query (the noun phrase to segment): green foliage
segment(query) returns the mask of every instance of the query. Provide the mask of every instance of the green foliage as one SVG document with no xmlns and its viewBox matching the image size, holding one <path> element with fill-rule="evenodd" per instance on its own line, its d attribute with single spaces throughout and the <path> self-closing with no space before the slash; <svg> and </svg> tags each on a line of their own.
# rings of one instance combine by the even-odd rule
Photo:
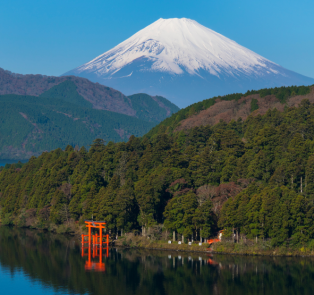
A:
<svg viewBox="0 0 314 295">
<path fill-rule="evenodd" d="M 5 225 L 13 225 L 13 223 L 12 214 L 10 213 L 6 213 L 2 219 L 2 224 Z"/>
<path fill-rule="evenodd" d="M 259 108 L 257 99 L 252 99 L 251 102 L 251 112 L 252 112 L 258 109 Z"/>
<path fill-rule="evenodd" d="M 82 96 L 78 94 L 77 89 L 76 91 L 77 88 L 73 81 L 67 80 L 55 86 L 54 86 L 45 92 L 40 95 L 40 97 L 48 98 L 53 99 L 51 98 L 58 99 L 59 104 L 63 101 L 80 106 L 80 107 L 89 108 L 93 108 L 92 103 L 91 103 L 83 98 Z"/>
<path fill-rule="evenodd" d="M 167 230 L 174 230 L 188 238 L 196 236 L 208 237 L 217 233 L 218 227 L 227 229 L 226 233 L 234 228 L 249 238 L 257 238 L 271 239 L 273 246 L 288 243 L 293 245 L 310 243 L 314 236 L 314 227 L 312 223 L 314 216 L 314 157 L 314 106 L 304 99 L 298 108 L 287 108 L 282 113 L 276 110 L 270 110 L 263 116 L 250 117 L 245 121 L 233 121 L 228 124 L 221 122 L 214 126 L 198 127 L 177 133 L 169 134 L 165 132 L 149 137 L 138 138 L 131 136 L 128 142 L 108 143 L 99 138 L 94 140 L 88 152 L 85 148 L 73 149 L 70 145 L 64 150 L 59 149 L 44 153 L 37 158 L 32 157 L 28 163 L 17 169 L 14 164 L 0 172 L 0 204 L 2 218 L 7 223 L 21 215 L 21 210 L 26 209 L 26 218 L 33 212 L 45 228 L 47 223 L 64 224 L 70 219 L 81 221 L 92 216 L 96 219 L 106 221 L 109 229 L 114 232 L 122 229 L 126 231 L 138 230 L 142 227 L 154 227 L 162 223 Z"/>
<path fill-rule="evenodd" d="M 187 194 L 179 195 L 172 198 L 168 203 L 165 209 L 164 215 L 166 219 L 165 221 L 165 225 L 168 229 L 177 231 L 177 232 L 186 236 L 191 236 L 193 233 L 193 218 L 196 218 L 196 214 L 195 210 L 197 209 L 198 205 L 196 195 L 191 190 Z"/>
<path fill-rule="evenodd" d="M 66 80 L 43 93 L 38 97 L 15 95 L 0 95 L 0 159 L 27 159 L 32 155 L 39 156 L 43 151 L 55 149 L 59 147 L 63 149 L 68 145 L 77 146 L 87 146 L 96 138 L 102 138 L 107 142 L 112 141 L 116 142 L 127 141 L 131 135 L 142 136 L 158 123 L 180 109 L 165 98 L 158 96 L 154 97 L 144 94 L 135 94 L 124 100 L 136 113 L 134 117 L 104 110 L 94 109 L 91 103 L 78 94 L 77 87 L 73 81 Z"/>
<path fill-rule="evenodd" d="M 166 130 L 171 133 L 180 123 L 183 120 L 193 115 L 198 113 L 203 110 L 207 109 L 215 104 L 217 99 L 222 100 L 230 101 L 234 100 L 238 101 L 241 97 L 245 97 L 249 95 L 256 94 L 260 94 L 260 97 L 264 97 L 267 95 L 275 95 L 279 99 L 281 103 L 285 103 L 288 98 L 293 96 L 300 95 L 304 95 L 310 93 L 310 87 L 306 86 L 288 86 L 290 87 L 285 87 L 265 89 L 248 91 L 244 94 L 237 93 L 224 96 L 215 97 L 208 99 L 195 103 L 184 109 L 182 109 L 153 128 L 148 132 L 146 136 L 151 137 L 158 133 L 162 133 Z M 251 102 L 251 112 L 258 108 L 258 104 L 253 101 L 253 106 Z"/>
<path fill-rule="evenodd" d="M 96 138 L 102 138 L 106 141 L 127 141 L 130 135 L 141 136 L 157 123 L 143 121 L 134 117 L 112 112 L 83 107 L 68 102 L 62 99 L 57 97 L 53 99 L 44 97 L 38 97 L 11 95 L 2 95 L 0 99 L 0 158 L 7 159 L 26 159 L 33 155 L 40 155 L 43 151 L 55 149 L 59 147 L 65 149 L 67 145 L 76 146 L 87 146 Z M 73 97 L 69 96 L 66 100 L 71 101 Z M 73 83 L 69 81 L 66 83 Z"/>
<path fill-rule="evenodd" d="M 18 168 L 22 168 L 24 164 L 25 163 L 20 162 L 22 161 L 17 161 L 19 162 L 12 164 L 8 164 L 10 163 L 5 164 L 5 166 L 0 166 L 0 171 L 4 170 L 5 169 L 10 169 L 12 167 L 16 169 Z"/>
<path fill-rule="evenodd" d="M 314 228 L 311 224 L 310 220 L 312 219 L 313 211 L 313 207 L 308 199 L 285 186 L 272 188 L 268 186 L 261 190 L 254 183 L 250 189 L 239 194 L 236 198 L 228 200 L 221 211 L 220 225 L 224 227 L 241 229 L 241 232 L 251 238 L 257 237 L 262 238 L 272 238 L 272 244 L 275 246 L 283 243 L 291 238 L 293 244 L 306 243 L 314 236 Z"/>
<path fill-rule="evenodd" d="M 132 107 L 136 112 L 136 116 L 140 119 L 146 121 L 159 123 L 163 120 L 179 110 L 179 108 L 166 99 L 160 96 L 152 97 L 149 95 L 142 93 L 138 93 L 140 94 L 135 94 L 128 97 L 131 101 Z M 161 103 L 163 106 L 162 108 Z"/>
<path fill-rule="evenodd" d="M 264 97 L 268 95 L 274 95 L 279 99 L 281 103 L 285 103 L 288 98 L 291 97 L 299 95 L 305 95 L 309 93 L 310 93 L 310 87 L 308 86 L 294 86 L 284 87 L 285 86 L 278 88 L 278 87 L 266 89 L 247 91 L 245 95 L 246 96 L 253 94 L 260 94 L 260 97 Z"/>
</svg>

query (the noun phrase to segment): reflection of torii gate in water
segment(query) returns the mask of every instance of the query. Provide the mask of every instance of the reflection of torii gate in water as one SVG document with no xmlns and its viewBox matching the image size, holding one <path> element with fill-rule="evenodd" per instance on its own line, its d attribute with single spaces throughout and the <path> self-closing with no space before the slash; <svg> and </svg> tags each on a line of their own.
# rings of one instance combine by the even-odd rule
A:
<svg viewBox="0 0 314 295">
<path fill-rule="evenodd" d="M 103 241 L 103 232 L 102 232 L 105 227 L 106 222 L 102 221 L 95 221 L 85 220 L 86 227 L 88 228 L 88 235 L 82 235 L 82 257 L 88 256 L 88 260 L 85 263 L 85 270 L 105 271 L 105 265 L 102 261 L 102 256 L 103 244 L 106 244 L 106 257 L 109 257 L 109 234 L 105 235 L 106 239 L 107 240 Z M 93 245 L 93 258 L 99 257 L 99 262 L 92 262 L 91 260 L 92 256 L 91 251 L 92 243 Z M 99 234 L 91 235 L 91 229 L 94 228 L 99 229 Z M 83 246 L 88 242 L 88 248 Z M 87 241 L 85 241 L 85 237 L 89 237 Z M 89 249 L 87 253 L 85 253 L 85 249 Z"/>
<path fill-rule="evenodd" d="M 87 245 L 89 246 L 87 247 L 82 246 L 82 257 L 86 256 L 89 258 L 88 259 L 85 263 L 85 269 L 86 271 L 90 271 L 94 270 L 95 271 L 104 272 L 105 270 L 105 265 L 102 261 L 103 251 L 102 252 L 103 248 L 101 246 L 97 246 L 95 245 L 92 249 L 91 245 Z M 103 249 L 106 250 L 106 257 L 109 257 L 109 247 L 107 247 Z M 90 259 L 98 257 L 99 257 L 99 262 L 94 262 Z M 88 249 L 88 252 L 86 253 L 85 254 L 85 249 Z M 93 249 L 93 254 L 91 253 L 92 251 Z"/>
</svg>

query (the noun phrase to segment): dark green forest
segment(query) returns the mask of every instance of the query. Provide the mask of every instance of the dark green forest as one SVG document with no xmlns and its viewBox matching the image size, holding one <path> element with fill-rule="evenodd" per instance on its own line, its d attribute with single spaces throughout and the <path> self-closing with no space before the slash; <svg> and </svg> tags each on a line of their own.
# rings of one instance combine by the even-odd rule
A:
<svg viewBox="0 0 314 295">
<path fill-rule="evenodd" d="M 13 94 L 0 96 L 0 159 L 15 159 L 19 160 L 28 159 L 33 155 L 38 156 L 44 151 L 50 151 L 57 148 L 65 149 L 67 145 L 88 147 L 95 138 L 102 138 L 107 142 L 112 141 L 116 142 L 127 141 L 131 135 L 142 136 L 150 130 L 155 125 L 180 109 L 163 97 L 158 97 L 158 102 L 152 97 L 146 94 L 135 94 L 129 97 L 124 97 L 126 103 L 135 113 L 136 117 L 100 109 L 94 109 L 92 103 L 84 99 L 77 91 L 77 87 L 73 81 L 67 80 L 53 87 L 38 97 L 17 95 Z M 98 100 L 107 100 L 104 96 Z M 161 101 L 163 106 L 158 105 Z"/>
<path fill-rule="evenodd" d="M 77 86 L 75 85 L 73 81 L 67 80 L 55 86 L 54 86 L 40 95 L 39 97 L 47 98 L 50 99 L 52 105 L 53 103 L 62 105 L 63 101 L 80 106 L 81 107 L 89 108 L 93 108 L 93 104 L 86 100 L 83 97 L 77 93 Z"/>
<path fill-rule="evenodd" d="M 142 136 L 157 123 L 143 121 L 134 117 L 108 111 L 82 107 L 78 105 L 67 102 L 64 99 L 13 95 L 4 95 L 0 97 L 0 158 L 5 159 L 27 159 L 32 155 L 39 155 L 44 151 L 49 151 L 59 147 L 63 149 L 69 144 L 73 146 L 87 146 L 96 138 L 100 137 L 107 141 L 126 141 L 131 134 Z"/>
<path fill-rule="evenodd" d="M 221 122 L 214 126 L 203 126 L 175 133 L 167 132 L 162 128 L 141 138 L 133 136 L 126 142 L 115 143 L 111 142 L 106 143 L 100 139 L 94 140 L 89 149 L 82 147 L 76 150 L 69 144 L 65 150 L 59 149 L 44 153 L 37 158 L 33 157 L 21 169 L 12 164 L 0 173 L 0 195 L 1 219 L 4 224 L 28 225 L 30 220 L 36 220 L 37 227 L 49 229 L 52 224 L 61 224 L 70 220 L 81 222 L 85 219 L 106 220 L 109 229 L 113 232 L 121 231 L 128 232 L 159 225 L 170 231 L 174 231 L 188 238 L 207 237 L 216 235 L 219 229 L 225 229 L 227 233 L 234 229 L 248 238 L 271 239 L 272 245 L 289 245 L 312 244 L 314 237 L 314 105 L 303 99 L 299 107 L 286 108 L 284 112 L 269 110 L 265 115 L 249 116 L 247 120 L 232 121 L 228 124 Z"/>
<path fill-rule="evenodd" d="M 135 94 L 127 97 L 130 99 L 132 107 L 136 112 L 136 116 L 140 119 L 146 121 L 152 122 L 159 123 L 171 115 L 179 111 L 179 108 L 168 100 L 160 96 L 156 96 L 156 102 L 153 97 L 147 94 L 139 93 L 140 94 Z M 168 110 L 168 111 L 164 108 L 159 105 L 160 101 Z"/>
<path fill-rule="evenodd" d="M 179 109 L 178 107 L 165 98 L 160 96 L 153 97 L 147 94 L 143 93 L 139 93 L 124 98 L 125 104 L 129 106 L 136 111 L 135 117 L 141 120 L 155 123 L 155 124 L 160 122 L 174 113 L 176 113 Z M 93 108 L 93 104 L 82 97 L 77 91 L 77 87 L 73 81 L 67 80 L 55 86 L 54 86 L 47 91 L 41 94 L 40 97 L 48 98 L 52 101 L 57 100 L 55 101 L 58 105 L 64 101 L 85 108 Z M 111 91 L 109 87 L 106 88 L 109 92 Z M 160 101 L 164 105 L 160 107 Z M 167 113 L 166 107 L 169 111 Z"/>
</svg>

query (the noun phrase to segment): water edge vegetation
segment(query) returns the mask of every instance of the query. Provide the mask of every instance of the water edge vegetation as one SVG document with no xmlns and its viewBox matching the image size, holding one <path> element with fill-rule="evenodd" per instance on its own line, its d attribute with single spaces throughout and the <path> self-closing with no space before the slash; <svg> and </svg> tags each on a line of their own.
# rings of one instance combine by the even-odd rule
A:
<svg viewBox="0 0 314 295">
<path fill-rule="evenodd" d="M 229 123 L 221 122 L 213 126 L 203 126 L 177 132 L 165 130 L 162 123 L 146 136 L 139 138 L 131 136 L 128 142 L 106 144 L 100 139 L 94 140 L 89 150 L 68 146 L 64 151 L 60 149 L 44 153 L 37 158 L 33 157 L 22 168 L 11 165 L 0 173 L 0 208 L 2 224 L 33 227 L 60 232 L 80 231 L 83 220 L 93 218 L 107 221 L 108 230 L 113 234 L 131 232 L 135 235 L 140 233 L 152 241 L 172 238 L 173 230 L 179 239 L 194 241 L 216 235 L 218 230 L 223 228 L 226 243 L 231 239 L 233 243 L 216 245 L 218 251 L 230 251 L 255 245 L 254 240 L 260 241 L 259 245 L 267 250 L 279 248 L 288 253 L 312 254 L 314 249 L 314 105 L 304 99 L 298 107 L 287 108 L 282 112 L 274 109 L 261 116 L 250 116 L 244 122 L 240 119 Z"/>
</svg>

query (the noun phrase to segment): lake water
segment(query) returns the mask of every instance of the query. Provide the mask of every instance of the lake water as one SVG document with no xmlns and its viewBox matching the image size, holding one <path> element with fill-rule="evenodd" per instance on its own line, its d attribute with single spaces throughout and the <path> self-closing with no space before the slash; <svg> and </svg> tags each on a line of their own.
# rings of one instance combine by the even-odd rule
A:
<svg viewBox="0 0 314 295">
<path fill-rule="evenodd" d="M 108 254 L 104 248 L 101 258 L 91 249 L 89 254 L 88 249 L 82 253 L 79 240 L 71 237 L 45 233 L 24 229 L 18 229 L 6 227 L 0 227 L 0 282 L 1 294 L 11 295 L 16 294 L 31 295 L 44 294 L 104 294 L 121 295 L 132 294 L 145 295 L 151 294 L 155 295 L 172 294 L 176 295 L 211 294 L 249 295 L 256 294 L 275 295 L 288 294 L 314 294 L 314 262 L 312 258 L 255 257 L 220 255 L 209 256 L 201 254 L 140 250 L 132 249 L 110 248 Z"/>
</svg>

